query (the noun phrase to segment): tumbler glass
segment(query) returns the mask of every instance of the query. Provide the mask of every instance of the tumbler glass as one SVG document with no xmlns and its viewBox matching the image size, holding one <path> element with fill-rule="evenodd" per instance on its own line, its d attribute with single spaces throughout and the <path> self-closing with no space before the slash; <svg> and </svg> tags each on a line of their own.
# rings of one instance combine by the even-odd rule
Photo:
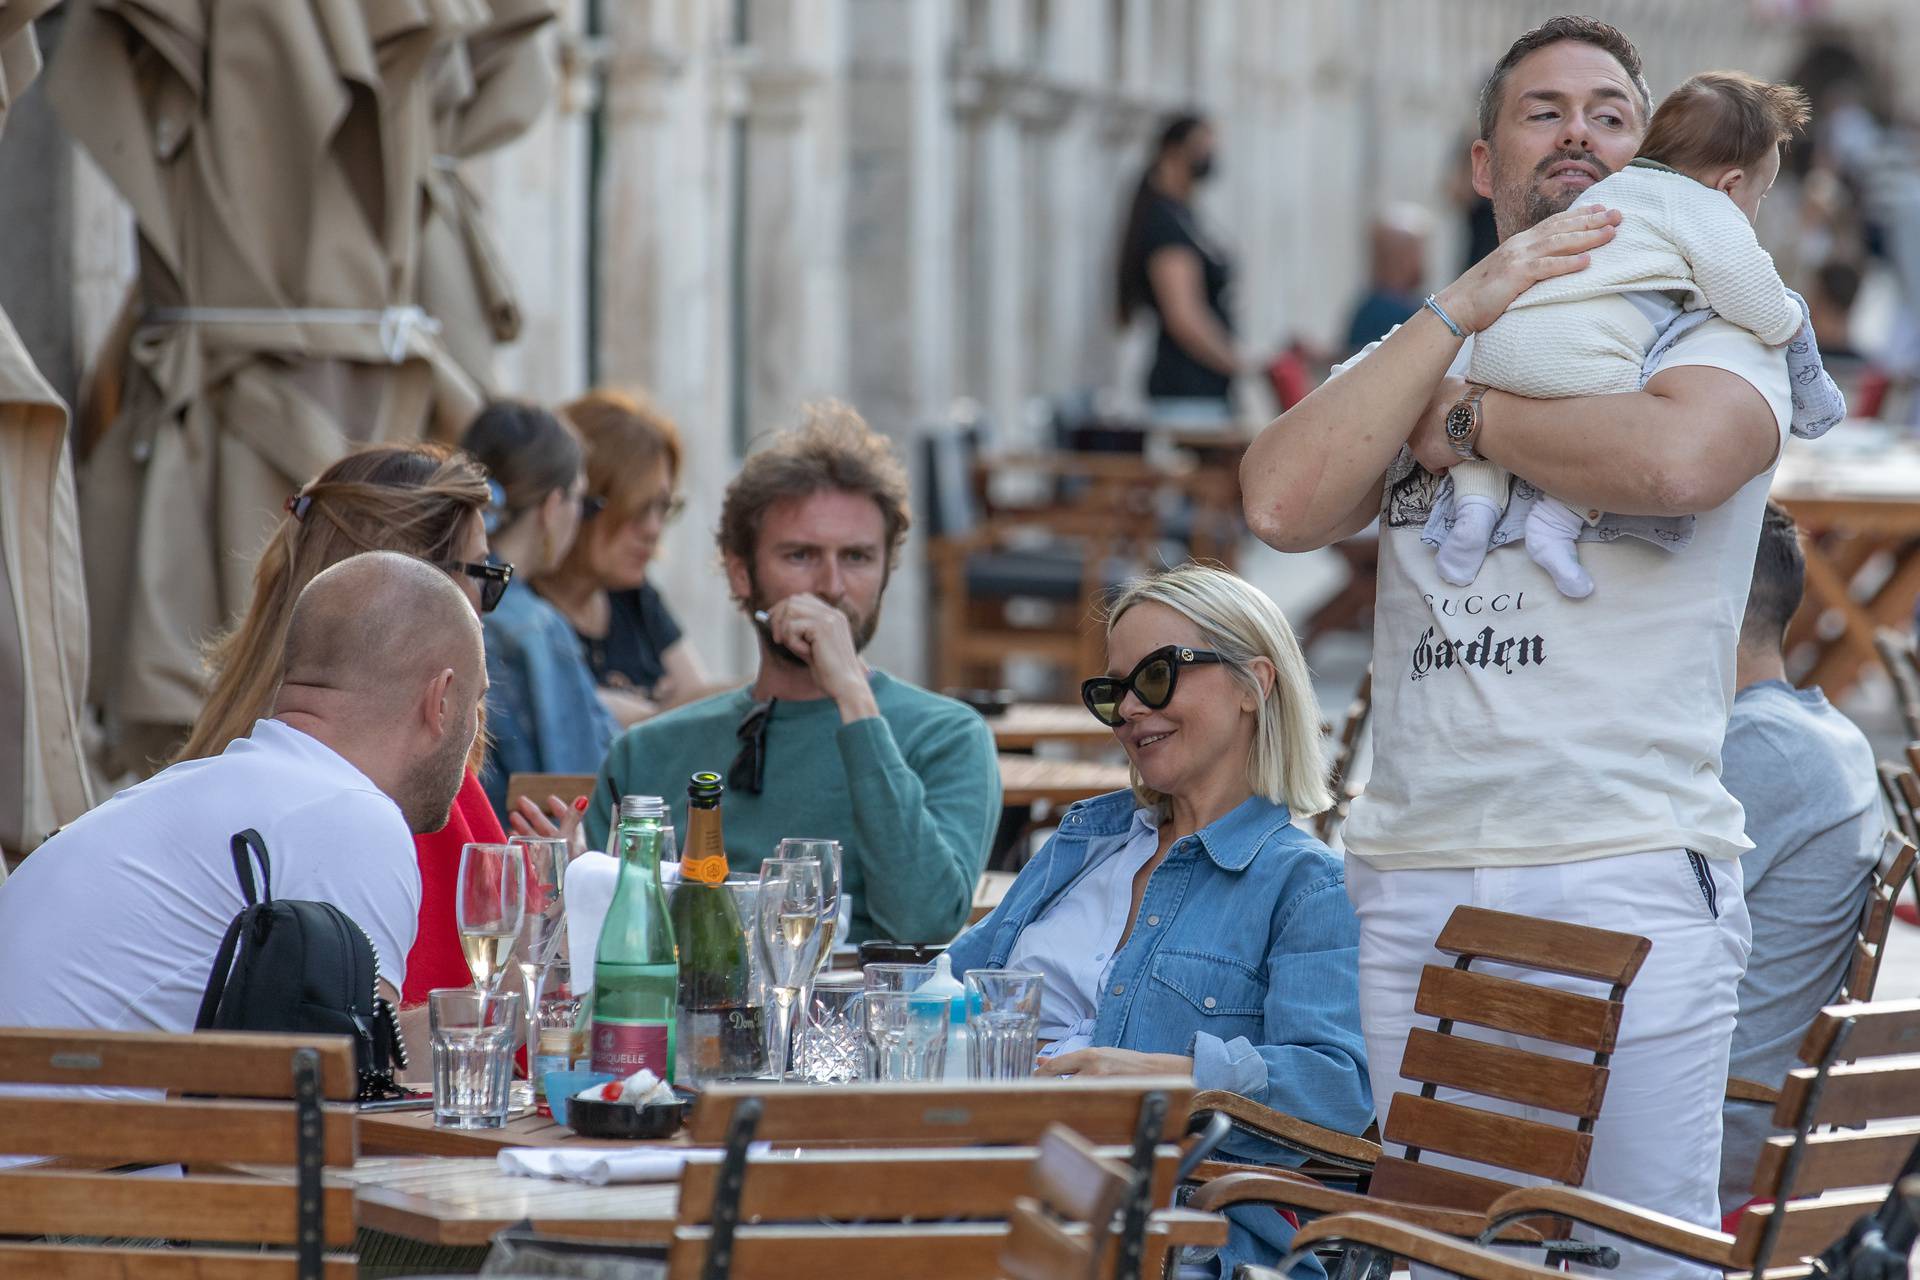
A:
<svg viewBox="0 0 1920 1280">
<path fill-rule="evenodd" d="M 864 991 L 859 975 L 825 975 L 815 981 L 806 1002 L 796 1069 L 804 1081 L 815 1084 L 837 1084 L 860 1080 L 866 1075 L 866 1036 L 863 1019 Z"/>
<path fill-rule="evenodd" d="M 931 978 L 936 968 L 931 964 L 884 964 L 870 964 L 864 967 L 864 986 L 867 991 L 893 991 L 898 992 L 915 990 Z"/>
<path fill-rule="evenodd" d="M 920 1082 L 940 1080 L 943 1075 L 947 1032 L 949 1024 L 949 999 L 943 995 L 923 994 L 917 991 L 867 991 L 862 996 L 866 1017 L 868 1039 L 874 1068 L 873 1078 L 883 1082 Z"/>
<path fill-rule="evenodd" d="M 522 996 L 517 992 L 491 992 L 461 988 L 433 990 L 429 995 L 435 1125 L 463 1130 L 504 1127 L 509 1109 L 509 1092 Z"/>
<path fill-rule="evenodd" d="M 968 1020 L 973 1058 L 969 1075 L 976 1079 L 1023 1079 L 1033 1074 L 1043 977 L 1034 971 L 975 969 L 966 974 Z"/>
</svg>

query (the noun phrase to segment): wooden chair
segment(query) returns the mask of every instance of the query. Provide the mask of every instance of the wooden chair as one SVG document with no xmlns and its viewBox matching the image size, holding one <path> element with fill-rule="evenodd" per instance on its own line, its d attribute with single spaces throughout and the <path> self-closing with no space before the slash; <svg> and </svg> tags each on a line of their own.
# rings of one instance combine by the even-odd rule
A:
<svg viewBox="0 0 1920 1280">
<path fill-rule="evenodd" d="M 1913 842 L 1902 833 L 1887 832 L 1885 849 L 1863 901 L 1851 961 L 1835 999 L 1836 1003 L 1872 1001 L 1899 895 L 1910 885 L 1920 891 L 1920 860 Z M 1735 1077 L 1729 1079 L 1727 1095 L 1730 1100 L 1774 1104 L 1780 1100 L 1780 1089 L 1762 1082 Z"/>
<path fill-rule="evenodd" d="M 1753 1195 L 1764 1202 L 1747 1208 L 1733 1234 L 1702 1228 L 1571 1187 L 1533 1187 L 1510 1192 L 1491 1208 L 1487 1231 L 1542 1215 L 1570 1220 L 1611 1232 L 1669 1256 L 1757 1278 L 1805 1274 L 1805 1263 L 1880 1203 L 1920 1137 L 1920 1015 L 1920 1000 L 1829 1005 L 1815 1020 L 1799 1050 L 1804 1066 L 1790 1072 L 1772 1119 L 1791 1135 L 1769 1138 L 1754 1176 Z"/>
<path fill-rule="evenodd" d="M 1896 829 L 1910 841 L 1920 844 L 1920 827 L 1915 824 L 1920 815 L 1916 813 L 1913 801 L 1916 780 L 1910 767 L 1883 760 L 1878 763 L 1878 777 L 1882 794 L 1892 815 Z"/>
<path fill-rule="evenodd" d="M 56 1165 L 0 1169 L 0 1237 L 160 1238 L 183 1247 L 54 1243 L 33 1239 L 0 1240 L 0 1274 L 63 1278 L 254 1280 L 258 1277 L 351 1280 L 358 1268 L 353 1253 L 322 1253 L 353 1246 L 355 1231 L 352 1189 L 323 1184 L 322 1168 L 350 1167 L 358 1154 L 351 1101 L 357 1085 L 350 1039 L 206 1032 L 189 1035 L 0 1028 L 0 1084 L 119 1087 L 195 1094 L 148 1098 L 0 1096 L 0 1131 L 9 1152 L 64 1158 Z M 192 1172 L 192 1165 L 292 1164 L 297 1176 L 291 1183 Z M 182 1178 L 137 1178 L 111 1172 L 116 1166 L 177 1163 L 189 1166 Z"/>
<path fill-rule="evenodd" d="M 1370 718 L 1372 695 L 1372 670 L 1369 664 L 1347 709 L 1329 772 L 1329 785 L 1334 797 L 1334 804 L 1314 818 L 1314 834 L 1323 842 L 1330 840 L 1334 831 L 1344 822 L 1353 799 L 1359 796 L 1361 788 L 1351 782 L 1349 777 L 1361 737 Z"/>
<path fill-rule="evenodd" d="M 1188 1202 L 1195 1208 L 1218 1210 L 1239 1203 L 1262 1203 L 1312 1214 L 1370 1213 L 1453 1236 L 1472 1238 L 1482 1231 L 1488 1209 L 1514 1186 L 1492 1177 L 1444 1168 L 1422 1158 L 1428 1151 L 1499 1170 L 1577 1185 L 1585 1176 L 1594 1122 L 1602 1107 L 1626 993 L 1651 947 L 1648 939 L 1628 934 L 1462 906 L 1453 913 L 1435 944 L 1455 965 L 1425 967 L 1414 1010 L 1438 1023 L 1409 1031 L 1402 1076 L 1421 1083 L 1419 1094 L 1397 1093 L 1391 1098 L 1384 1139 L 1406 1147 L 1406 1155 L 1376 1154 L 1363 1196 L 1338 1190 L 1295 1172 L 1245 1169 L 1201 1185 Z M 1474 970 L 1477 961 L 1586 980 L 1607 987 L 1604 998 Z M 1456 1034 L 1458 1023 L 1590 1054 L 1586 1061 Z M 1565 1116 L 1571 1125 L 1548 1123 L 1437 1096 L 1440 1088 Z M 1522 1228 L 1502 1238 L 1545 1243 L 1549 1260 L 1597 1256 L 1591 1247 Z M 1347 1138 L 1348 1149 L 1313 1152 L 1356 1165 L 1355 1139 Z"/>
<path fill-rule="evenodd" d="M 1875 630 L 1874 646 L 1894 687 L 1899 709 L 1911 740 L 1920 740 L 1920 656 L 1916 655 L 1913 641 L 1906 633 L 1882 626 Z"/>
<path fill-rule="evenodd" d="M 1013 656 L 1041 661 L 1061 673 L 1062 691 L 1103 664 L 1104 633 L 1093 616 L 1093 605 L 1125 576 L 1147 562 L 1146 545 L 1153 538 L 1150 515 L 1053 506 L 1000 512 L 989 507 L 979 460 L 986 442 L 986 425 L 976 419 L 931 428 L 924 437 L 929 568 L 936 681 L 939 687 L 998 687 L 1004 684 L 1004 663 Z"/>
<path fill-rule="evenodd" d="M 1006 1280 L 1101 1280 L 1113 1271 L 1109 1263 L 1115 1223 L 1132 1182 L 1132 1172 L 1065 1127 L 1054 1125 L 1042 1135 L 1039 1153 L 1032 1166 L 1033 1196 L 1022 1196 L 1015 1202 L 1007 1243 L 1000 1256 L 1000 1269 Z"/>
<path fill-rule="evenodd" d="M 1172 1077 L 1100 1081 L 1035 1081 L 982 1086 L 856 1085 L 830 1091 L 722 1084 L 703 1093 L 688 1123 L 690 1141 L 724 1148 L 720 1162 L 691 1162 L 683 1175 L 668 1275 L 674 1280 L 747 1280 L 856 1274 L 938 1274 L 944 1277 L 994 1277 L 1020 1189 L 1050 1127 L 1064 1121 L 1084 1144 L 1127 1176 L 1120 1260 L 1129 1275 L 1157 1274 L 1181 1227 L 1225 1240 L 1225 1224 L 1187 1210 L 1152 1210 L 1171 1202 L 1193 1090 L 1190 1081 Z M 754 1155 L 749 1146 L 761 1140 L 804 1150 Z"/>
</svg>

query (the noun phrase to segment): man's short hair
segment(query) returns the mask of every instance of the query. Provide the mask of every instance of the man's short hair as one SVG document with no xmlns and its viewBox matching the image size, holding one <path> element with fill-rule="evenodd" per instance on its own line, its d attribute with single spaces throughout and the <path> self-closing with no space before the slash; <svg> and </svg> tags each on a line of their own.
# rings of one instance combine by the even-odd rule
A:
<svg viewBox="0 0 1920 1280">
<path fill-rule="evenodd" d="M 1799 608 L 1804 596 L 1805 562 L 1794 517 L 1775 502 L 1767 502 L 1756 550 L 1754 568 L 1741 634 L 1742 644 L 1762 643 L 1774 647 L 1783 642 L 1787 626 Z"/>
<path fill-rule="evenodd" d="M 1483 86 L 1479 101 L 1479 134 L 1482 139 L 1492 140 L 1507 77 L 1518 63 L 1534 51 L 1567 40 L 1585 43 L 1601 49 L 1613 56 L 1627 74 L 1640 97 L 1642 118 L 1652 115 L 1652 101 L 1641 58 L 1633 43 L 1617 28 L 1593 18 L 1581 16 L 1561 16 L 1550 19 L 1520 36 L 1504 54 Z"/>
<path fill-rule="evenodd" d="M 761 524 L 768 508 L 779 502 L 827 491 L 865 495 L 874 501 L 884 520 L 888 568 L 897 567 L 898 553 L 910 525 L 908 476 L 886 437 L 871 429 L 854 408 L 828 399 L 803 406 L 800 426 L 778 434 L 768 446 L 749 456 L 725 492 L 718 531 L 720 552 L 753 564 Z"/>
<path fill-rule="evenodd" d="M 1665 97 L 1653 116 L 1638 155 L 1692 174 L 1730 166 L 1751 167 L 1802 130 L 1810 116 L 1807 95 L 1794 85 L 1764 81 L 1740 71 L 1715 71 L 1692 76 Z"/>
</svg>

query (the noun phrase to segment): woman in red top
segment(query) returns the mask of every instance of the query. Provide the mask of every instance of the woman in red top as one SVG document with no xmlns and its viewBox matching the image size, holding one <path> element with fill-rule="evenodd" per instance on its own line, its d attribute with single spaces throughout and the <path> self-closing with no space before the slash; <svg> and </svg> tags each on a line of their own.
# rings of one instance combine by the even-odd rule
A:
<svg viewBox="0 0 1920 1280">
<path fill-rule="evenodd" d="M 287 514 L 260 557 L 248 614 L 210 650 L 211 691 L 179 759 L 203 758 L 219 754 L 269 712 L 289 615 L 302 588 L 322 570 L 361 551 L 390 550 L 418 556 L 448 571 L 481 613 L 496 605 L 511 576 L 511 567 L 490 562 L 484 515 L 494 497 L 486 472 L 468 457 L 438 444 L 371 445 L 334 463 L 287 502 Z M 446 828 L 415 838 L 422 893 L 419 925 L 406 965 L 403 1005 L 419 1004 L 434 987 L 465 986 L 472 981 L 460 948 L 453 903 L 461 849 L 468 842 L 500 842 L 506 838 L 479 785 L 471 760 Z M 558 829 L 528 803 L 515 820 L 516 829 L 554 835 Z"/>
</svg>

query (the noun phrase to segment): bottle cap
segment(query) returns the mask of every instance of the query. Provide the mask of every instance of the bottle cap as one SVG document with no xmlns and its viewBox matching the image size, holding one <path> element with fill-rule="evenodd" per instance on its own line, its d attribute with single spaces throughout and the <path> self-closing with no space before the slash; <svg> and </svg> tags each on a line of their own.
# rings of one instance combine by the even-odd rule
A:
<svg viewBox="0 0 1920 1280">
<path fill-rule="evenodd" d="M 664 818 L 667 812 L 664 800 L 658 796 L 636 795 L 627 795 L 620 798 L 619 811 L 621 820 L 645 818 Z"/>
</svg>

